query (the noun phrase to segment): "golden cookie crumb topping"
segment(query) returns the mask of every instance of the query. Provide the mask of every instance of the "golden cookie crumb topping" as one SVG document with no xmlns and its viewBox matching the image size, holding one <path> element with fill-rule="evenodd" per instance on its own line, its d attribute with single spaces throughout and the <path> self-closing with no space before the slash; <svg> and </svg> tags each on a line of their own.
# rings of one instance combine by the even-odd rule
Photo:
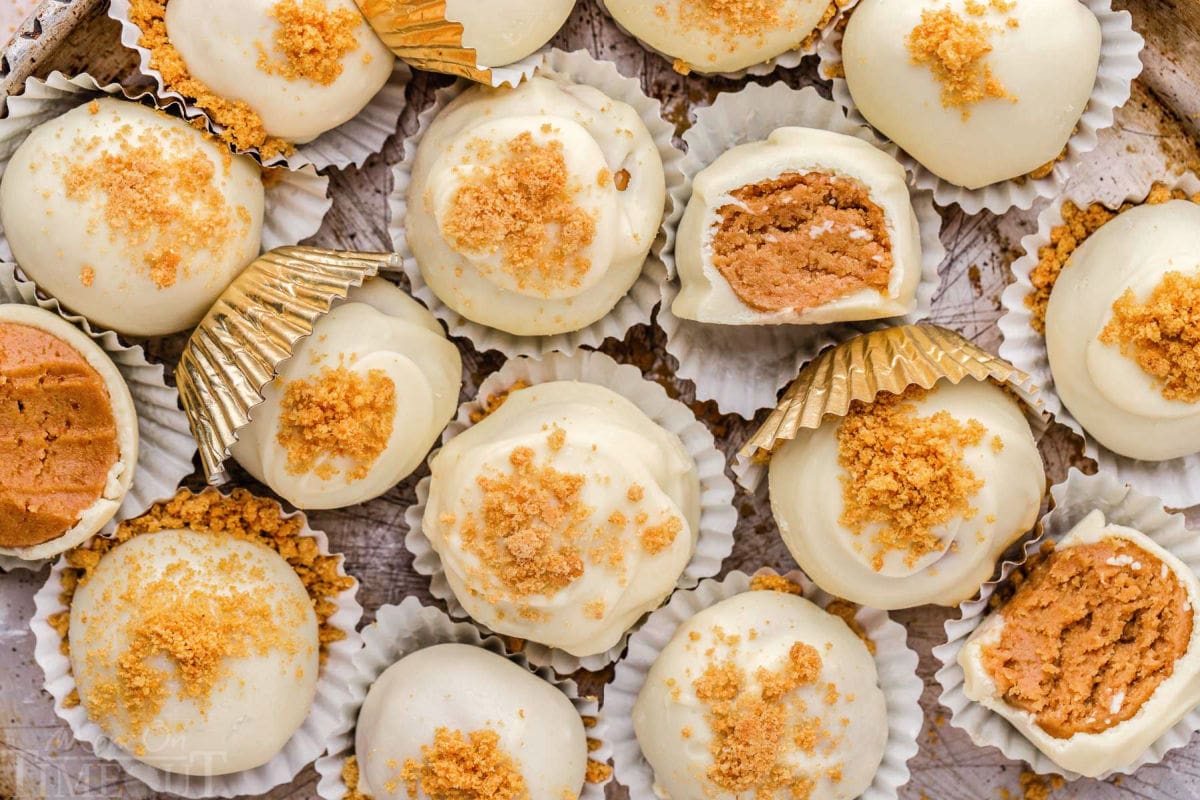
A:
<svg viewBox="0 0 1200 800">
<path fill-rule="evenodd" d="M 287 471 L 295 476 L 312 472 L 325 481 L 340 473 L 328 459 L 347 458 L 354 464 L 344 475 L 347 483 L 364 478 L 387 446 L 392 434 L 397 411 L 395 382 L 382 370 L 371 369 L 364 375 L 340 365 L 334 368 L 324 367 L 314 379 L 299 379 L 287 382 L 280 401 L 281 410 L 276 440 L 287 451 Z"/>
<path fill-rule="evenodd" d="M 493 730 L 483 729 L 467 733 L 443 727 L 436 729 L 433 743 L 422 747 L 422 759 L 407 759 L 400 770 L 399 779 L 406 785 L 409 796 L 414 798 L 422 794 L 434 800 L 529 800 L 530 795 L 518 762 L 500 746 L 500 736 Z M 386 786 L 387 791 L 392 794 L 399 786 Z"/>
<path fill-rule="evenodd" d="M 1156 380 L 1165 399 L 1193 403 L 1200 402 L 1200 274 L 1187 276 L 1179 272 L 1168 272 L 1144 303 L 1139 303 L 1131 289 L 1126 291 L 1113 305 L 1113 317 L 1100 334 L 1100 342 L 1119 346 L 1122 353 L 1134 359 L 1144 372 Z"/>
<path fill-rule="evenodd" d="M 305 79 L 324 86 L 332 85 L 342 74 L 344 57 L 359 46 L 356 32 L 365 20 L 354 8 L 327 8 L 324 0 L 279 0 L 268 13 L 280 23 L 274 35 L 274 46 L 283 56 L 282 60 L 273 57 L 261 43 L 256 43 L 259 54 L 257 68 L 270 75 L 278 75 L 290 80 Z"/>
<path fill-rule="evenodd" d="M 798 312 L 824 305 L 843 296 L 866 289 L 886 293 L 894 263 L 885 212 L 871 198 L 869 189 L 858 180 L 814 172 L 802 174 L 790 173 L 775 179 L 739 188 L 731 193 L 732 202 L 719 208 L 711 236 L 712 263 L 742 302 L 755 310 L 768 312 L 792 309 Z"/>
<path fill-rule="evenodd" d="M 962 423 L 944 410 L 929 416 L 918 416 L 915 403 L 927 396 L 928 391 L 913 386 L 901 395 L 881 394 L 871 403 L 855 402 L 837 430 L 838 462 L 842 469 L 844 511 L 839 522 L 858 536 L 875 527 L 871 540 L 878 548 L 871 558 L 874 570 L 882 570 L 886 553 L 897 550 L 905 553 L 905 563 L 911 566 L 926 555 L 942 550 L 942 539 L 932 530 L 958 516 L 969 518 L 975 511 L 968 501 L 984 484 L 963 461 L 964 448 L 980 444 L 987 429 L 974 418 Z"/>
<path fill-rule="evenodd" d="M 947 7 L 942 9 L 927 9 L 922 11 L 921 23 L 910 32 L 907 45 L 913 64 L 928 66 L 934 77 L 941 85 L 941 100 L 944 107 L 961 109 L 964 121 L 970 114 L 970 107 L 987 99 L 1015 99 L 993 74 L 986 57 L 994 50 L 991 40 L 997 29 L 990 24 L 966 19 Z M 976 2 L 967 12 L 974 16 L 982 16 L 988 8 Z"/>
</svg>

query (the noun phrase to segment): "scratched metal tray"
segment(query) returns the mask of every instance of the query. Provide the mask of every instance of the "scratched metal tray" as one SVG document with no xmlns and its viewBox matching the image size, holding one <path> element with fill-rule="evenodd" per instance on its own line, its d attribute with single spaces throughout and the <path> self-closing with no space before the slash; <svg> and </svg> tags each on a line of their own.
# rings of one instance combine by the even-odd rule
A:
<svg viewBox="0 0 1200 800">
<path fill-rule="evenodd" d="M 57 718 L 33 657 L 33 639 L 27 628 L 34 593 L 46 571 L 0 576 L 0 798 L 149 798 L 157 796 L 113 764 L 96 759 Z M 1116 0 L 1135 14 L 1135 25 L 1147 38 L 1146 71 L 1114 129 L 1102 135 L 1100 148 L 1079 171 L 1075 183 L 1099 187 L 1200 164 L 1196 126 L 1200 113 L 1200 6 L 1195 0 Z M 920 654 L 927 724 L 903 800 L 975 800 L 1020 794 L 1020 766 L 991 749 L 976 748 L 965 735 L 946 724 L 938 705 L 931 648 L 942 641 L 942 625 L 950 612 L 931 608 L 896 613 Z M 942 237 L 950 254 L 934 306 L 933 320 L 959 331 L 993 351 L 999 346 L 999 299 L 1022 236 L 1034 229 L 1036 210 L 997 216 L 986 214 L 971 218 L 948 211 Z M 136 81 L 133 56 L 119 46 L 117 26 L 105 17 L 102 0 L 47 0 L 20 29 L 0 60 L 0 100 L 23 85 L 26 76 L 87 70 L 102 80 Z M 428 600 L 426 580 L 413 572 L 403 544 L 403 514 L 421 472 L 379 499 L 353 508 L 311 514 L 312 525 L 328 532 L 334 550 L 346 554 L 348 569 L 360 579 L 368 621 L 379 606 L 414 594 Z M 640 75 L 646 91 L 662 100 L 669 120 L 683 126 L 689 109 L 740 85 L 727 80 L 684 77 L 620 32 L 591 0 L 582 0 L 555 43 L 570 49 L 585 48 L 616 63 L 623 73 Z M 398 136 L 362 169 L 333 174 L 334 207 L 313 243 L 330 248 L 388 249 L 386 198 L 391 186 L 389 166 L 401 157 Z M 1078 781 L 1053 792 L 1053 798 L 1181 800 L 1200 797 L 1200 740 L 1119 782 Z M 642 327 L 603 348 L 619 360 L 632 363 L 694 407 L 731 455 L 753 427 L 739 418 L 718 415 L 710 403 L 695 403 L 689 383 L 675 379 L 660 330 Z M 740 495 L 738 543 L 726 569 L 793 566 L 775 531 L 764 496 Z M 1061 480 L 1070 464 L 1080 464 L 1078 442 L 1059 427 L 1042 447 L 1053 477 Z M 418 114 L 445 79 L 419 73 L 411 87 L 402 131 L 412 131 Z M 463 397 L 500 362 L 460 342 L 471 377 Z M 292 783 L 266 795 L 278 799 L 315 798 L 316 773 L 309 767 Z M 181 336 L 152 341 L 147 349 L 171 368 L 183 343 Z M 810 59 L 798 69 L 757 81 L 783 80 L 797 86 L 819 83 Z M 579 675 L 585 689 L 600 693 L 611 672 Z M 624 788 L 612 786 L 609 798 L 627 798 Z M 1200 525 L 1200 507 L 1189 510 L 1191 524 Z M 263 492 L 242 474 L 235 481 Z"/>
</svg>

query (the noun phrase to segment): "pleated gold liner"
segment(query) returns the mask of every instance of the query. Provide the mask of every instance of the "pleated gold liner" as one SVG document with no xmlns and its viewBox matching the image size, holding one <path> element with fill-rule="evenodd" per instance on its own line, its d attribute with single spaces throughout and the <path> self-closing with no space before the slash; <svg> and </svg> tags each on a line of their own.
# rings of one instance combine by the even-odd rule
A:
<svg viewBox="0 0 1200 800">
<path fill-rule="evenodd" d="M 178 388 L 208 481 L 215 484 L 225 481 L 224 463 L 240 429 L 249 421 L 249 411 L 264 401 L 260 391 L 275 377 L 277 366 L 292 355 L 296 342 L 311 334 L 316 321 L 330 310 L 332 304 L 384 268 L 399 268 L 399 258 L 392 254 L 335 251 L 306 247 L 283 247 L 268 252 L 251 264 L 224 292 L 193 333 L 180 359 L 176 374 Z"/>
<path fill-rule="evenodd" d="M 446 0 L 356 0 L 361 11 L 377 34 L 389 49 L 409 65 L 423 70 L 447 74 L 494 86 L 505 81 L 505 76 L 495 74 L 501 70 L 478 66 L 477 51 L 463 46 L 463 24 L 446 19 Z"/>
<path fill-rule="evenodd" d="M 1026 403 L 1035 423 L 1034 432 L 1037 437 L 1044 431 L 1046 419 L 1037 389 L 1028 375 L 952 331 L 935 325 L 917 324 L 896 327 L 864 334 L 827 350 L 802 369 L 767 420 L 740 451 L 738 460 L 747 468 L 766 463 L 778 444 L 794 438 L 800 430 L 818 428 L 827 415 L 844 416 L 854 401 L 871 402 L 880 391 L 897 394 L 914 385 L 929 389 L 942 378 L 956 384 L 965 379 L 992 380 L 1005 385 Z"/>
</svg>

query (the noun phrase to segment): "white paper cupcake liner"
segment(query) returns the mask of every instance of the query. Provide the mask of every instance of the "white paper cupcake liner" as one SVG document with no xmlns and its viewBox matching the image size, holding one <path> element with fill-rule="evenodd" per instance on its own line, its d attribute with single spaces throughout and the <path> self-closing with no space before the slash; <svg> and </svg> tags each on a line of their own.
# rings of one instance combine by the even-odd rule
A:
<svg viewBox="0 0 1200 800">
<path fill-rule="evenodd" d="M 393 72 L 387 83 L 355 117 L 338 127 L 324 133 L 311 142 L 296 146 L 295 152 L 289 156 L 278 155 L 264 160 L 255 148 L 241 152 L 252 156 L 265 166 L 297 169 L 310 165 L 317 169 L 332 167 L 343 169 L 349 166 L 361 167 L 370 156 L 380 152 L 388 138 L 396 132 L 406 102 L 405 89 L 413 74 L 408 66 L 397 59 Z M 108 16 L 121 24 L 120 40 L 124 46 L 139 53 L 139 73 L 153 81 L 160 102 L 178 106 L 183 116 L 189 120 L 202 120 L 210 133 L 219 135 L 223 129 L 190 99 L 166 86 L 161 73 L 151 66 L 151 51 L 140 45 L 141 31 L 130 19 L 130 0 L 111 0 Z"/>
<path fill-rule="evenodd" d="M 123 97 L 128 101 L 143 102 L 153 99 L 147 92 L 128 92 L 119 84 L 103 85 L 86 73 L 69 78 L 56 70 L 44 79 L 28 78 L 22 94 L 8 99 L 8 116 L 0 120 L 0 177 L 2 177 L 13 154 L 34 128 L 76 107 L 89 97 L 104 95 Z M 279 181 L 266 189 L 262 237 L 263 251 L 286 245 L 294 245 L 316 234 L 333 203 L 328 194 L 328 178 L 318 175 L 313 166 L 299 169 L 281 171 Z M 4 230 L 0 226 L 0 259 L 12 260 L 12 253 Z M 18 280 L 28 280 L 23 274 L 18 273 Z"/>
<path fill-rule="evenodd" d="M 661 427 L 677 435 L 696 464 L 701 490 L 701 515 L 695 552 L 678 580 L 677 588 L 691 588 L 704 578 L 718 574 L 725 559 L 732 553 L 737 513 L 732 504 L 734 487 L 725 474 L 725 458 L 716 447 L 713 436 L 687 406 L 668 397 L 662 386 L 644 378 L 636 367 L 620 364 L 600 352 L 580 352 L 573 355 L 551 354 L 542 359 L 524 358 L 512 359 L 479 386 L 476 400 L 463 404 L 441 437 L 444 444 L 471 426 L 471 414 L 482 410 L 485 401 L 521 381 L 531 385 L 568 379 L 602 385 L 632 402 Z M 462 618 L 468 615 L 450 588 L 440 559 L 422 529 L 431 478 L 426 476 L 418 485 L 416 502 L 404 512 L 407 525 L 406 547 L 414 556 L 414 571 L 431 578 L 431 595 L 445 602 L 452 616 Z M 561 675 L 581 669 L 598 670 L 619 658 L 628 637 L 628 631 L 618 644 L 603 653 L 580 657 L 528 640 L 523 651 L 532 664 L 553 667 Z"/>
<path fill-rule="evenodd" d="M 102 529 L 102 533 L 112 532 L 120 521 L 140 515 L 159 498 L 173 493 L 184 478 L 192 473 L 196 445 L 189 432 L 186 416 L 179 406 L 178 391 L 165 383 L 163 366 L 149 363 L 141 347 L 122 344 L 114 332 L 94 329 L 81 317 L 64 312 L 56 299 L 39 297 L 32 283 L 17 280 L 15 264 L 0 262 L 0 303 L 17 303 L 39 307 L 52 312 L 80 328 L 106 352 L 122 375 L 130 391 L 137 416 L 139 443 L 136 470 L 131 485 L 114 518 Z M 12 554 L 0 554 L 0 570 L 25 569 L 36 570 L 41 568 L 49 558 L 74 547 L 89 536 L 65 536 L 54 542 L 54 547 L 44 559 L 27 560 Z"/>
<path fill-rule="evenodd" d="M 1074 133 L 1068 141 L 1064 158 L 1057 162 L 1051 174 L 1041 179 L 1026 178 L 1004 181 L 974 190 L 959 186 L 938 177 L 894 144 L 890 145 L 896 157 L 913 173 L 916 187 L 933 192 L 935 202 L 941 207 L 957 205 L 970 216 L 985 210 L 999 215 L 1012 208 L 1028 209 L 1040 198 L 1053 198 L 1061 192 L 1075 165 L 1088 153 L 1097 148 L 1099 132 L 1113 125 L 1116 110 L 1129 100 L 1132 82 L 1143 71 L 1140 54 L 1146 42 L 1133 28 L 1132 15 L 1126 11 L 1113 11 L 1112 0 L 1081 0 L 1097 17 L 1101 25 L 1102 41 L 1097 77 L 1091 97 Z M 846 109 L 849 120 L 861 124 L 868 124 L 855 105 L 845 79 L 838 74 L 842 60 L 840 31 L 835 31 L 821 41 L 818 51 L 820 60 L 819 75 L 832 81 L 832 93 L 835 101 Z"/>
<path fill-rule="evenodd" d="M 384 605 L 378 609 L 375 621 L 362 632 L 364 647 L 352 658 L 354 670 L 347 685 L 348 692 L 339 711 L 339 727 L 331 734 L 325 754 L 317 760 L 315 767 L 320 776 L 316 793 L 324 800 L 344 800 L 348 789 L 341 775 L 345 760 L 355 753 L 355 729 L 360 709 L 371 686 L 382 673 L 400 659 L 418 650 L 439 644 L 456 643 L 479 647 L 505 657 L 524 668 L 532 669 L 524 655 L 509 653 L 499 637 L 486 635 L 469 622 L 456 622 L 436 607 L 422 605 L 416 597 L 408 597 L 398 605 Z M 599 742 L 598 748 L 589 752 L 589 760 L 607 763 L 612 756 L 607 720 L 595 697 L 581 697 L 574 680 L 557 677 L 549 667 L 531 670 L 568 696 L 581 716 L 597 720 L 595 726 L 587 730 L 588 738 Z M 605 783 L 585 783 L 580 800 L 603 800 Z"/>
<path fill-rule="evenodd" d="M 45 676 L 44 688 L 54 699 L 56 714 L 68 724 L 76 740 L 90 744 L 97 757 L 117 762 L 125 771 L 157 792 L 167 792 L 187 798 L 260 796 L 272 788 L 288 782 L 323 752 L 330 738 L 341 723 L 355 669 L 352 658 L 362 647 L 362 638 L 356 629 L 364 611 L 356 598 L 358 581 L 336 597 L 336 610 L 327 621 L 346 636 L 326 646 L 327 660 L 322 664 L 311 711 L 301 727 L 274 758 L 255 769 L 214 777 L 178 775 L 155 768 L 138 760 L 114 743 L 88 715 L 82 703 L 67 708 L 64 701 L 77 689 L 69 658 L 61 652 L 61 636 L 50 626 L 50 616 L 70 609 L 61 601 L 63 572 L 67 567 L 65 557 L 56 561 L 46 582 L 34 597 L 35 613 L 30 625 L 35 637 L 34 657 Z M 323 532 L 311 529 L 305 522 L 300 535 L 316 540 L 320 555 L 330 556 L 329 541 Z M 338 565 L 338 576 L 345 576 L 344 561 Z M 169 500 L 175 493 L 165 493 L 158 501 Z M 305 517 L 298 511 L 283 518 Z"/>
<path fill-rule="evenodd" d="M 1188 530 L 1183 515 L 1166 513 L 1161 499 L 1142 494 L 1109 475 L 1087 476 L 1073 468 L 1066 481 L 1052 488 L 1054 509 L 1041 520 L 1045 540 L 1058 542 L 1091 511 L 1101 510 L 1109 522 L 1138 530 L 1182 560 L 1194 572 L 1200 575 L 1200 537 Z M 1039 750 L 1002 716 L 969 699 L 963 691 L 964 674 L 956 659 L 971 635 L 987 617 L 990 599 L 1000 582 L 986 583 L 979 597 L 960 605 L 961 618 L 949 620 L 944 624 L 948 642 L 933 649 L 933 653 L 942 665 L 935 676 L 942 689 L 939 701 L 952 712 L 951 725 L 967 732 L 975 745 L 996 747 L 1009 759 L 1025 761 L 1038 774 L 1061 774 L 1071 781 L 1081 776 L 1059 766 Z M 1142 766 L 1161 761 L 1169 751 L 1187 745 L 1193 733 L 1200 729 L 1200 708 L 1194 708 L 1157 740 L 1145 753 L 1125 767 L 1100 776 L 1101 781 L 1114 774 L 1130 774 Z M 1039 550 L 1042 541 L 1034 540 L 1025 545 L 1026 558 Z"/>
<path fill-rule="evenodd" d="M 631 798 L 656 798 L 654 772 L 642 753 L 633 726 L 633 708 L 651 667 L 680 626 L 697 613 L 731 597 L 750 590 L 751 575 L 733 571 L 722 580 L 704 580 L 696 589 L 676 593 L 669 603 L 653 613 L 640 630 L 631 637 L 627 657 L 618 663 L 612 683 L 606 688 L 604 708 L 609 717 L 614 756 L 614 774 L 618 782 L 629 788 Z M 906 630 L 883 611 L 862 607 L 855 616 L 868 639 L 876 645 L 874 658 L 887 709 L 888 737 L 882 762 L 871 785 L 857 800 L 894 800 L 911 777 L 907 762 L 919 752 L 918 737 L 925 721 L 920 702 L 924 684 L 917 673 L 918 654 L 908 646 Z M 802 587 L 804 597 L 824 609 L 834 598 L 816 587 L 798 570 L 783 576 Z M 754 575 L 777 575 L 773 569 L 761 569 Z"/>
<path fill-rule="evenodd" d="M 906 316 L 852 323 L 814 325 L 741 326 L 715 325 L 677 318 L 670 309 L 680 289 L 674 263 L 675 236 L 687 201 L 677 204 L 677 212 L 668 219 L 664 258 L 671 281 L 662 283 L 662 304 L 656 319 L 667 335 L 666 349 L 679 363 L 677 375 L 694 382 L 698 399 L 715 400 L 722 411 L 751 419 L 759 409 L 775 405 L 779 390 L 796 376 L 800 368 L 825 348 L 871 330 L 919 321 L 931 315 L 933 298 L 939 286 L 938 268 L 947 254 L 939 238 L 942 222 L 929 191 L 911 190 L 912 202 L 919 224 L 922 252 L 922 277 L 918 287 L 916 309 Z M 780 83 L 764 87 L 753 83 L 736 92 L 721 94 L 711 106 L 697 110 L 694 124 L 683 136 L 688 151 L 681 164 L 686 183 L 685 198 L 690 196 L 694 177 L 732 147 L 766 139 L 773 130 L 787 126 L 815 128 L 851 135 L 887 151 L 887 146 L 864 125 L 848 121 L 839 105 L 822 98 L 812 86 L 797 90 Z"/>
<path fill-rule="evenodd" d="M 1096 460 L 1100 469 L 1159 497 L 1171 508 L 1184 508 L 1200 503 L 1200 454 L 1157 462 L 1137 460 L 1116 454 L 1095 441 L 1063 405 L 1055 390 L 1044 336 L 1032 328 L 1033 313 L 1025 304 L 1025 298 L 1033 292 L 1031 274 L 1038 261 L 1038 249 L 1049 243 L 1053 228 L 1063 224 L 1062 207 L 1069 200 L 1082 208 L 1100 200 L 1112 208 L 1118 208 L 1125 202 L 1141 203 L 1147 196 L 1155 179 L 1147 177 L 1144 185 L 1131 189 L 1126 196 L 1088 197 L 1079 189 L 1058 198 L 1039 215 L 1037 231 L 1024 237 L 1021 242 L 1024 254 L 1011 266 L 1016 280 L 1001 295 L 1003 314 L 997 322 L 1004 338 L 999 350 L 1000 356 L 1031 376 L 1041 389 L 1047 410 L 1085 440 L 1085 455 Z M 1200 179 L 1190 173 L 1160 182 L 1192 195 L 1200 192 Z"/>
<path fill-rule="evenodd" d="M 393 189 L 388 201 L 391 214 L 389 229 L 394 248 L 404 259 L 404 268 L 414 295 L 448 326 L 450 335 L 468 339 L 480 351 L 495 350 L 509 357 L 543 355 L 554 351 L 572 352 L 582 347 L 597 347 L 607 338 L 622 339 L 631 327 L 651 322 L 654 307 L 659 303 L 665 271 L 659 260 L 667 239 L 661 231 L 637 281 L 605 317 L 579 330 L 547 336 L 518 336 L 468 320 L 446 305 L 428 286 L 407 240 L 405 229 L 411 173 L 416 153 L 432 121 L 456 97 L 472 85 L 464 80 L 436 92 L 432 105 L 420 112 L 417 132 L 404 141 L 404 159 L 393 167 Z M 673 127 L 661 117 L 661 104 L 645 94 L 636 78 L 623 77 L 612 63 L 599 61 L 585 51 L 569 52 L 553 49 L 545 53 L 544 68 L 564 76 L 574 82 L 593 86 L 612 98 L 634 107 L 652 136 L 663 162 L 667 193 L 664 221 L 682 211 L 683 177 L 679 167 L 683 155 L 673 144 Z"/>
<path fill-rule="evenodd" d="M 799 67 L 804 58 L 817 53 L 819 44 L 822 39 L 832 34 L 840 19 L 860 0 L 838 0 L 838 12 L 817 34 L 807 46 L 792 49 L 772 58 L 744 69 L 730 72 L 704 73 L 697 72 L 693 73 L 707 77 L 719 77 L 736 80 L 751 76 L 767 76 L 779 69 L 791 70 Z M 646 50 L 664 59 L 669 63 L 674 63 L 676 58 L 652 47 L 618 22 L 607 9 L 604 0 L 596 0 L 597 4 L 622 32 L 634 39 Z"/>
</svg>

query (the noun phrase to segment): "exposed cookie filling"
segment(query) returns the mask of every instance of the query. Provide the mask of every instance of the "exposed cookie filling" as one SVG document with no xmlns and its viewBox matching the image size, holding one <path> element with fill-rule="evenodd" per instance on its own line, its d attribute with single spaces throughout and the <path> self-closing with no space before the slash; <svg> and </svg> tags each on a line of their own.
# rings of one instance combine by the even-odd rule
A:
<svg viewBox="0 0 1200 800">
<path fill-rule="evenodd" d="M 344 474 L 347 483 L 364 478 L 385 450 L 391 437 L 397 412 L 395 383 L 381 370 L 370 370 L 364 375 L 339 365 L 335 368 L 325 367 L 314 378 L 293 380 L 284 387 L 280 403 L 281 410 L 276 440 L 287 451 L 287 469 L 290 474 L 300 475 L 312 472 L 325 481 L 341 472 L 330 460 L 346 458 L 353 464 Z"/>
<path fill-rule="evenodd" d="M 1110 538 L 1104 541 L 1058 549 L 1039 563 L 1000 612 L 1004 621 L 1000 641 L 983 649 L 984 665 L 1006 702 L 1031 714 L 1042 729 L 1055 738 L 1068 738 L 1077 733 L 1097 734 L 1133 717 L 1163 681 L 1172 676 L 1177 660 L 1186 654 L 1193 627 L 1193 613 L 1185 587 L 1161 559 L 1125 539 Z"/>
<path fill-rule="evenodd" d="M 499 268 L 513 278 L 519 288 L 546 293 L 580 285 L 592 265 L 585 252 L 595 239 L 597 222 L 593 215 L 579 206 L 575 199 L 579 189 L 568 170 L 561 141 L 537 144 L 530 133 L 522 133 L 503 145 L 498 154 L 491 143 L 479 139 L 471 143 L 473 171 L 455 193 L 441 222 L 442 235 L 458 252 L 478 256 L 499 256 Z"/>
<path fill-rule="evenodd" d="M 742 302 L 757 311 L 770 312 L 792 309 L 798 312 L 818 307 L 860 290 L 887 291 L 894 262 L 885 211 L 872 200 L 868 188 L 857 180 L 820 173 L 788 173 L 776 179 L 742 187 L 730 193 L 732 201 L 717 210 L 718 220 L 711 232 L 712 263 Z"/>
<path fill-rule="evenodd" d="M 49 332 L 24 324 L 0 322 L 0 547 L 28 547 L 58 538 L 77 523 L 82 513 L 102 497 L 110 472 L 120 457 L 114 413 L 108 389 L 102 377 L 73 346 Z"/>
<path fill-rule="evenodd" d="M 966 19 L 947 7 L 942 9 L 927 9 L 922 12 L 921 23 L 908 34 L 907 45 L 913 64 L 927 66 L 941 86 L 941 103 L 946 108 L 961 109 L 964 121 L 970 114 L 970 107 L 989 99 L 1015 99 L 994 75 L 986 57 L 993 51 L 992 38 L 999 30 L 991 24 Z M 1012 3 L 968 3 L 968 15 L 983 16 L 990 7 L 1007 13 Z"/>
<path fill-rule="evenodd" d="M 1168 272 L 1143 304 L 1138 302 L 1132 290 L 1127 290 L 1113 305 L 1113 317 L 1100 335 L 1100 342 L 1118 345 L 1124 355 L 1133 358 L 1145 373 L 1153 377 L 1160 387 L 1163 398 L 1191 403 L 1200 402 L 1200 274 L 1187 276 L 1179 272 Z"/>
<path fill-rule="evenodd" d="M 839 522 L 859 537 L 872 529 L 871 542 L 877 547 L 871 558 L 874 570 L 882 570 L 887 552 L 901 551 L 910 567 L 925 555 L 942 550 L 944 542 L 933 529 L 957 517 L 968 518 L 976 512 L 969 501 L 985 484 L 964 461 L 964 449 L 981 443 L 987 430 L 974 418 L 963 422 L 942 410 L 930 416 L 918 416 L 915 403 L 929 394 L 915 385 L 901 395 L 881 394 L 871 403 L 856 402 L 837 428 L 838 464 L 844 471 L 842 478 L 844 510 Z"/>
</svg>

